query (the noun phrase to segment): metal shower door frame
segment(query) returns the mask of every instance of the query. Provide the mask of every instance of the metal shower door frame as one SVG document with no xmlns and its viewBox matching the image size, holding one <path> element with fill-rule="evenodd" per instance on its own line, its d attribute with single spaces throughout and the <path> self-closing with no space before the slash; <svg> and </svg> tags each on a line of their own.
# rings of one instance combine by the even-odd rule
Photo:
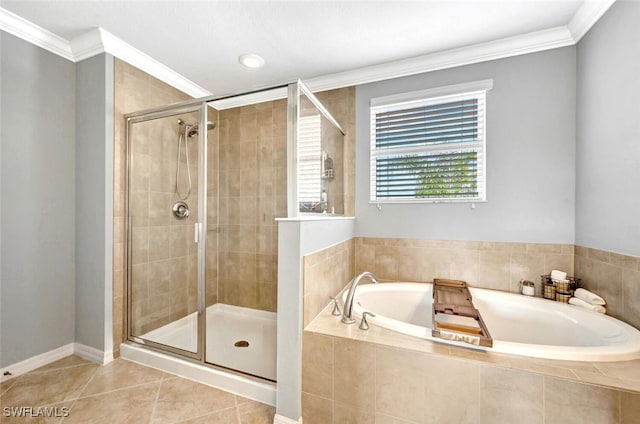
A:
<svg viewBox="0 0 640 424">
<path fill-rule="evenodd" d="M 202 101 L 167 106 L 125 115 L 125 150 L 126 164 L 125 177 L 127 192 L 125 197 L 126 225 L 125 249 L 126 267 L 126 277 L 125 281 L 127 297 L 125 305 L 125 319 L 126 341 L 130 341 L 162 351 L 196 360 L 205 364 L 206 328 L 205 297 L 206 240 L 207 210 L 207 131 L 198 131 L 198 161 L 199 165 L 198 174 L 198 215 L 194 230 L 194 239 L 197 244 L 197 345 L 196 352 L 192 352 L 142 338 L 132 334 L 132 249 L 131 245 L 132 235 L 132 216 L 130 207 L 132 200 L 131 179 L 132 171 L 131 126 L 136 123 L 149 121 L 187 113 L 199 112 L 199 126 L 203 129 L 202 122 L 206 128 L 207 116 L 207 103 Z"/>
</svg>

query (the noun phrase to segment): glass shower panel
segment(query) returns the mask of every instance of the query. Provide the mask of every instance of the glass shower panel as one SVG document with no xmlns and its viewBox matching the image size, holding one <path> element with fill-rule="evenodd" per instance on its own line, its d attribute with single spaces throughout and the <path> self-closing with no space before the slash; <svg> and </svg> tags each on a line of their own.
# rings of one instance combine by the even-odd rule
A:
<svg viewBox="0 0 640 424">
<path fill-rule="evenodd" d="M 337 215 L 344 215 L 344 174 L 343 169 L 344 145 L 343 141 L 344 135 L 339 127 L 329 117 L 328 113 L 313 95 L 305 90 L 301 90 L 299 98 L 298 133 L 297 143 L 298 159 L 298 193 L 299 213 L 317 213 Z"/>
<path fill-rule="evenodd" d="M 129 156 L 128 253 L 129 327 L 130 335 L 134 340 L 154 343 L 194 354 L 198 353 L 198 247 L 194 235 L 195 224 L 198 220 L 199 144 L 198 130 L 199 112 L 195 111 L 129 123 Z"/>
<path fill-rule="evenodd" d="M 207 340 L 204 359 L 209 363 L 275 381 L 277 282 L 277 228 L 275 218 L 286 216 L 287 124 L 287 103 L 285 99 L 258 103 L 236 101 L 234 106 L 211 104 L 208 110 L 209 116 L 217 116 L 218 128 L 217 139 L 210 137 L 208 142 L 207 253 L 207 282 L 206 286 L 207 320 Z"/>
</svg>

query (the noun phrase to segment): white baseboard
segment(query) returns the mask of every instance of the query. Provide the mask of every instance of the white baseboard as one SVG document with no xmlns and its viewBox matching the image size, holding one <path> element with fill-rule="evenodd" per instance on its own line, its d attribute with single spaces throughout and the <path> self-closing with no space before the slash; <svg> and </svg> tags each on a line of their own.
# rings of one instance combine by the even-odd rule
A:
<svg viewBox="0 0 640 424">
<path fill-rule="evenodd" d="M 43 366 L 56 361 L 73 354 L 74 352 L 74 343 L 70 343 L 60 347 L 44 353 L 35 356 L 0 369 L 0 381 L 4 381 L 26 373 Z M 5 375 L 5 373 L 10 373 L 10 375 Z"/>
<path fill-rule="evenodd" d="M 11 379 L 74 354 L 95 363 L 103 365 L 113 361 L 113 351 L 105 352 L 95 348 L 78 343 L 70 343 L 63 346 L 10 365 L 0 369 L 0 382 Z M 8 372 L 11 375 L 4 375 Z"/>
<path fill-rule="evenodd" d="M 292 419 L 281 415 L 275 414 L 273 424 L 303 424 L 303 420 L 301 416 L 298 420 Z"/>
<path fill-rule="evenodd" d="M 74 348 L 73 353 L 79 356 L 92 362 L 104 365 L 113 361 L 113 352 L 111 351 L 106 352 L 95 348 L 78 343 L 74 343 Z"/>
</svg>

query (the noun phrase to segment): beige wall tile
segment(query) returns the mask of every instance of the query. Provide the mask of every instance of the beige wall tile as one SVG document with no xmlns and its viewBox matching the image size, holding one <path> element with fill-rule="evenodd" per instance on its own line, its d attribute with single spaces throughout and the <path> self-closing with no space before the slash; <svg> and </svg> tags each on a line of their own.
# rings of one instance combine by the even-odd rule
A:
<svg viewBox="0 0 640 424">
<path fill-rule="evenodd" d="M 610 258 L 610 252 L 597 249 L 589 248 L 588 250 L 590 259 L 597 261 L 608 263 Z"/>
<path fill-rule="evenodd" d="M 621 403 L 620 412 L 621 410 L 620 423 L 623 424 L 634 424 L 638 422 L 640 418 L 640 394 L 636 393 L 631 393 L 622 391 L 620 394 L 621 399 Z"/>
<path fill-rule="evenodd" d="M 479 415 L 480 371 L 480 366 L 473 362 L 447 358 L 433 355 L 429 355 L 423 363 L 424 373 L 423 422 L 431 424 L 441 423 L 460 424 L 467 424 L 477 423 Z"/>
<path fill-rule="evenodd" d="M 637 381 L 640 382 L 640 359 L 635 359 L 637 360 L 618 362 L 600 362 L 594 363 L 594 366 L 605 375 L 611 377 Z"/>
<path fill-rule="evenodd" d="M 326 398 L 333 399 L 333 373 L 334 369 L 333 346 L 333 338 L 308 332 L 304 332 L 303 337 L 303 347 L 302 354 L 304 359 L 302 373 L 302 391 Z"/>
<path fill-rule="evenodd" d="M 536 285 L 537 294 L 540 295 L 540 275 L 545 274 L 544 256 L 541 254 L 516 252 L 510 254 L 510 291 L 515 292 L 520 292 L 520 287 L 519 282 L 523 279 L 533 281 Z"/>
<path fill-rule="evenodd" d="M 545 266 L 544 264 L 545 272 L 542 274 L 547 274 L 551 272 L 551 270 L 561 270 L 568 273 L 568 275 L 574 275 L 574 256 L 570 254 L 545 254 Z"/>
<path fill-rule="evenodd" d="M 333 423 L 338 424 L 374 424 L 375 420 L 374 410 L 370 409 L 362 409 L 346 403 L 335 401 L 334 404 L 334 419 Z"/>
<path fill-rule="evenodd" d="M 334 357 L 340 359 L 334 362 L 334 400 L 349 405 L 353 408 L 372 411 L 374 407 L 375 381 L 373 373 L 375 360 L 375 350 L 373 345 L 367 343 L 344 339 L 334 339 Z"/>
<path fill-rule="evenodd" d="M 408 421 L 395 417 L 389 416 L 385 414 L 380 413 L 376 413 L 375 418 L 375 423 L 378 424 L 419 424 L 423 421 L 417 422 Z"/>
<path fill-rule="evenodd" d="M 552 378 L 545 377 L 544 402 L 544 424 L 565 424 L 602 423 L 602 424 L 619 422 L 620 392 L 615 390 Z"/>
<path fill-rule="evenodd" d="M 477 250 L 473 249 L 463 249 L 457 250 L 451 250 L 450 253 L 451 263 L 450 278 L 462 280 L 468 282 L 469 285 L 476 286 L 479 284 L 479 254 Z"/>
<path fill-rule="evenodd" d="M 541 407 L 543 400 L 543 377 L 535 374 L 483 365 L 480 369 L 480 421 L 491 423 L 513 423 L 526 424 L 531 423 L 541 424 L 543 420 L 543 411 Z"/>
<path fill-rule="evenodd" d="M 623 304 L 622 319 L 628 323 L 640 329 L 640 271 L 636 271 L 628 269 L 622 269 L 622 281 L 623 291 L 622 295 L 623 299 Z"/>
<path fill-rule="evenodd" d="M 329 424 L 334 422 L 333 417 L 333 402 L 331 399 L 327 399 L 303 392 L 302 395 L 302 416 L 305 424 Z"/>
<path fill-rule="evenodd" d="M 479 253 L 479 286 L 482 287 L 506 291 L 510 289 L 510 263 L 509 252 L 501 251 L 487 251 L 481 250 Z"/>
<path fill-rule="evenodd" d="M 407 420 L 421 422 L 424 409 L 430 405 L 430 399 L 425 396 L 425 372 L 422 366 L 425 362 L 427 356 L 422 353 L 390 348 L 376 347 L 375 374 L 375 411 Z"/>
<path fill-rule="evenodd" d="M 352 239 L 308 255 L 304 257 L 303 278 L 303 322 L 304 326 L 308 325 L 315 316 L 330 302 L 329 297 L 334 296 L 347 285 L 354 275 L 355 251 Z"/>
</svg>

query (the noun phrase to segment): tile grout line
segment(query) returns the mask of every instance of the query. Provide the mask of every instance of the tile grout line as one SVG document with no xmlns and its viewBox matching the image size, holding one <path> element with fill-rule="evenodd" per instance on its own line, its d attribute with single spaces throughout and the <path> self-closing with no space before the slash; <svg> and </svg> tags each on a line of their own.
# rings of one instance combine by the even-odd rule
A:
<svg viewBox="0 0 640 424">
<path fill-rule="evenodd" d="M 71 403 L 70 407 L 69 408 L 69 417 L 71 414 L 71 412 L 76 402 L 80 397 L 80 396 L 94 378 L 97 372 L 97 371 L 101 368 L 97 367 L 96 368 L 91 376 L 79 392 L 78 396 L 74 399 L 70 399 Z M 61 423 L 64 421 L 65 417 L 64 416 L 60 422 Z"/>
<path fill-rule="evenodd" d="M 149 417 L 149 423 L 151 423 L 156 410 L 157 402 L 158 402 L 159 396 L 164 379 L 161 379 L 159 382 L 156 394 L 150 416 Z"/>
<path fill-rule="evenodd" d="M 92 382 L 101 366 L 96 367 L 96 368 L 91 376 L 81 389 L 81 390 L 78 391 L 78 395 L 74 400 L 73 398 L 74 401 L 79 398 L 86 389 L 91 382 Z"/>
<path fill-rule="evenodd" d="M 154 380 L 156 381 L 151 381 L 130 386 L 115 389 L 109 390 L 103 392 L 95 393 L 84 396 L 80 396 L 74 400 L 86 399 L 88 398 L 95 397 L 107 394 L 111 394 L 117 392 L 137 388 L 144 386 L 162 382 L 162 380 Z"/>
<path fill-rule="evenodd" d="M 240 424 L 241 424 L 240 411 L 239 413 L 238 402 L 238 396 L 234 394 L 234 400 L 236 415 L 237 423 Z"/>
<path fill-rule="evenodd" d="M 183 419 L 178 420 L 180 421 L 175 421 L 174 424 L 178 424 L 197 419 L 209 416 L 210 415 L 215 414 L 235 408 L 237 412 L 238 422 L 239 423 L 240 423 L 240 419 L 239 412 L 237 408 L 237 406 L 230 406 L 230 407 L 219 409 L 214 411 L 210 411 L 207 413 L 200 415 Z"/>
<path fill-rule="evenodd" d="M 548 376 L 544 375 L 542 377 L 542 423 L 545 424 L 546 420 L 546 392 L 547 388 L 546 388 Z"/>
</svg>

